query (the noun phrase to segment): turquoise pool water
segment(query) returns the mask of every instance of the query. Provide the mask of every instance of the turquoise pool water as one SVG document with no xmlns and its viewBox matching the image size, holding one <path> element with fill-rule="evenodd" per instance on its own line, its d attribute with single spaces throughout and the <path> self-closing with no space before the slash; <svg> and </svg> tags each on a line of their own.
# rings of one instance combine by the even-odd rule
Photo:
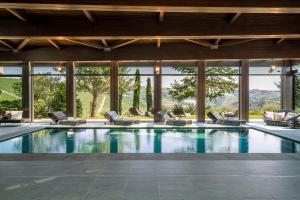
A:
<svg viewBox="0 0 300 200">
<path fill-rule="evenodd" d="M 263 132 L 252 129 L 45 129 L 25 135 L 0 142 L 0 153 L 293 153 L 300 152 L 300 144 L 293 141 L 274 136 Z"/>
</svg>

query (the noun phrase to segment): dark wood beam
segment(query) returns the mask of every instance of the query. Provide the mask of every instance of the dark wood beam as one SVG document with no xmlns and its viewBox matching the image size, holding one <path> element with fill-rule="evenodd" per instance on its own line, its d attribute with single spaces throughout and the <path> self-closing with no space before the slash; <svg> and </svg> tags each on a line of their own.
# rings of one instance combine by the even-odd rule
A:
<svg viewBox="0 0 300 200">
<path fill-rule="evenodd" d="M 275 43 L 275 45 L 279 45 L 281 43 L 285 40 L 285 38 L 282 38 L 278 39 Z"/>
<path fill-rule="evenodd" d="M 202 46 L 206 47 L 210 47 L 213 45 L 211 43 L 206 41 L 200 40 L 186 39 L 185 40 L 187 41 L 191 43 L 192 43 Z"/>
<path fill-rule="evenodd" d="M 96 21 L 94 17 L 90 11 L 84 10 L 83 11 L 83 12 L 87 19 L 92 23 L 96 23 Z"/>
<path fill-rule="evenodd" d="M 196 101 L 197 109 L 197 121 L 200 122 L 204 122 L 205 120 L 205 98 L 206 94 L 205 89 L 205 71 L 206 63 L 203 59 L 202 61 L 199 61 L 198 64 L 197 69 L 198 67 L 197 74 L 197 103 Z"/>
<path fill-rule="evenodd" d="M 221 47 L 222 46 L 224 47 L 228 46 L 232 46 L 245 43 L 257 40 L 258 39 L 253 38 L 251 39 L 239 40 L 235 40 L 222 43 Z"/>
<path fill-rule="evenodd" d="M 60 50 L 61 49 L 57 43 L 53 40 L 49 39 L 47 39 L 48 42 L 57 49 Z"/>
<path fill-rule="evenodd" d="M 231 13 L 230 16 L 228 18 L 228 22 L 229 24 L 233 24 L 240 16 L 242 13 L 236 13 L 232 15 Z"/>
<path fill-rule="evenodd" d="M 24 22 L 28 23 L 28 19 L 22 14 L 17 10 L 16 9 L 6 8 L 6 10 L 19 19 Z"/>
<path fill-rule="evenodd" d="M 4 48 L 0 47 L 0 51 L 10 51 L 10 49 L 6 48 Z"/>
<path fill-rule="evenodd" d="M 155 114 L 160 111 L 162 110 L 162 99 L 161 101 L 162 93 L 162 83 L 161 66 L 161 62 L 158 60 L 154 62 L 153 70 L 154 76 L 154 105 L 153 109 L 154 113 Z"/>
<path fill-rule="evenodd" d="M 21 41 L 16 48 L 16 49 L 13 50 L 17 52 L 23 49 L 31 40 L 32 39 L 25 39 Z"/>
<path fill-rule="evenodd" d="M 67 64 L 67 68 L 66 73 L 67 71 L 66 80 L 66 86 L 67 84 L 66 91 L 66 96 L 67 106 L 66 104 L 67 110 L 67 116 L 70 117 L 76 117 L 76 78 L 74 77 L 75 71 L 75 67 L 72 62 L 68 62 Z"/>
<path fill-rule="evenodd" d="M 242 121 L 243 120 L 249 121 L 249 67 L 250 65 L 249 60 L 246 59 L 241 61 L 241 67 L 240 86 L 240 92 L 239 111 L 239 117 Z"/>
<path fill-rule="evenodd" d="M 68 38 L 63 39 L 65 40 L 73 43 L 79 44 L 85 46 L 86 46 L 97 49 L 102 50 L 103 48 L 104 47 L 100 45 L 89 41 L 81 41 Z"/>
<path fill-rule="evenodd" d="M 142 12 L 155 12 L 159 11 L 172 12 L 183 12 L 188 13 L 192 12 L 197 13 L 300 13 L 300 2 L 293 0 L 276 1 L 268 0 L 263 1 L 249 0 L 240 1 L 232 0 L 220 0 L 216 1 L 204 0 L 192 0 L 188 1 L 176 0 L 142 0 L 144 1 L 135 0 L 130 1 L 118 0 L 110 1 L 106 0 L 102 1 L 92 0 L 87 1 L 51 0 L 43 0 L 42 2 L 39 0 L 29 0 L 25 2 L 18 0 L 8 0 L 0 2 L 0 8 L 27 9 L 65 10 L 80 10 L 103 11 L 119 11 Z"/>
<path fill-rule="evenodd" d="M 116 49 L 130 44 L 137 41 L 139 39 L 134 39 L 130 40 L 122 41 L 112 46 L 111 49 Z"/>
<path fill-rule="evenodd" d="M 163 24 L 158 24 L 157 21 L 150 18 L 140 18 L 132 17 L 114 18 L 106 20 L 100 20 L 95 24 L 87 23 L 85 19 L 79 19 L 75 20 L 71 18 L 65 18 L 60 20 L 52 19 L 41 19 L 41 22 L 34 25 L 25 24 L 16 20 L 0 19 L 0 27 L 6 27 L 0 29 L 0 39 L 22 39 L 26 38 L 37 39 L 51 39 L 58 40 L 62 38 L 68 38 L 76 40 L 99 40 L 104 39 L 108 40 L 135 39 L 155 39 L 159 37 L 162 39 L 207 39 L 238 39 L 261 38 L 300 38 L 300 23 L 300 16 L 294 16 L 271 15 L 273 16 L 258 17 L 250 17 L 246 16 L 240 19 L 234 26 L 230 26 L 223 20 L 217 21 L 209 18 L 203 21 L 201 17 L 175 17 L 171 20 L 165 20 Z"/>
<path fill-rule="evenodd" d="M 228 46 L 220 48 L 217 50 L 212 50 L 209 48 L 195 45 L 191 43 L 166 43 L 159 48 L 155 45 L 138 43 L 130 45 L 125 48 L 120 48 L 116 51 L 104 52 L 97 49 L 81 46 L 66 46 L 59 51 L 51 47 L 28 49 L 14 53 L 12 52 L 0 52 L 0 61 L 81 61 L 97 61 L 104 60 L 102 61 L 119 60 L 200 60 L 211 59 L 215 60 L 222 59 L 260 59 L 281 58 L 285 59 L 289 58 L 300 58 L 300 41 L 287 41 L 279 45 L 274 48 L 274 44 L 272 40 L 258 40 L 247 43 L 240 44 L 238 47 L 234 46 Z"/>
<path fill-rule="evenodd" d="M 10 44 L 7 42 L 3 40 L 0 40 L 0 43 L 12 50 L 15 48 Z"/>
</svg>

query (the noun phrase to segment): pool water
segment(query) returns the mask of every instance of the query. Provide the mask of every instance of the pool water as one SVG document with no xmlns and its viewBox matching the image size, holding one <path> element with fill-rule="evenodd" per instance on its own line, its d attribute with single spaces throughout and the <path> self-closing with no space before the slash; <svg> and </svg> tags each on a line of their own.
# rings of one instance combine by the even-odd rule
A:
<svg viewBox="0 0 300 200">
<path fill-rule="evenodd" d="M 0 142 L 0 153 L 293 153 L 300 152 L 300 144 L 293 141 L 274 136 L 254 129 L 204 129 L 199 129 L 46 129 L 38 131 L 25 135 Z"/>
</svg>

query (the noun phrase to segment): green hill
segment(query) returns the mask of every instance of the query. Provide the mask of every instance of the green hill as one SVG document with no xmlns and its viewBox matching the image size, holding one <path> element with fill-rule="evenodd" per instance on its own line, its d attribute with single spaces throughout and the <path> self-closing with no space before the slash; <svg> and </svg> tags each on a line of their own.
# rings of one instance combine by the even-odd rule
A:
<svg viewBox="0 0 300 200">
<path fill-rule="evenodd" d="M 11 78 L 6 78 L 2 77 L 1 79 L 0 77 L 0 88 L 2 91 L 2 93 L 0 95 L 0 101 L 5 100 L 15 100 L 16 98 L 15 94 L 14 93 L 13 87 L 14 83 L 21 81 L 19 80 L 21 79 Z"/>
</svg>

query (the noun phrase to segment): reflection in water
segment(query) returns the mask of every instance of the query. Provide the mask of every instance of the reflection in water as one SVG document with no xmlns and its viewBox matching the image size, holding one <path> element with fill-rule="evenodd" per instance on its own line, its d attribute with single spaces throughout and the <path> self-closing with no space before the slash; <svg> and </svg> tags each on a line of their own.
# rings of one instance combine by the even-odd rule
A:
<svg viewBox="0 0 300 200">
<path fill-rule="evenodd" d="M 258 131 L 250 129 L 72 129 L 45 129 L 29 134 L 4 141 L 0 143 L 0 153 L 289 153 L 300 152 L 300 144 L 268 134 Z"/>
</svg>

